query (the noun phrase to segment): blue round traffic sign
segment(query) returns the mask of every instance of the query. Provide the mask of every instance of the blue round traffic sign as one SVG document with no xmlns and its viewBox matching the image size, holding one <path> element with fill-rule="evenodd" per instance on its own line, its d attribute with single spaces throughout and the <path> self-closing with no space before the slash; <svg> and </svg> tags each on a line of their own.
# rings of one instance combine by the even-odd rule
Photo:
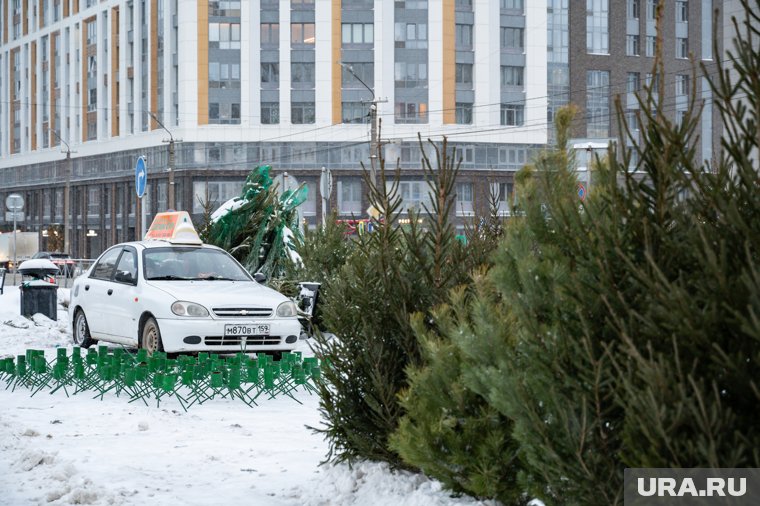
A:
<svg viewBox="0 0 760 506">
<path fill-rule="evenodd" d="M 584 185 L 579 183 L 578 185 L 577 192 L 579 197 L 581 201 L 585 201 L 587 193 L 586 194 L 586 189 Z"/>
<path fill-rule="evenodd" d="M 138 199 L 144 195 L 147 183 L 147 167 L 145 162 L 145 158 L 142 156 L 138 158 L 135 168 L 135 188 Z"/>
</svg>

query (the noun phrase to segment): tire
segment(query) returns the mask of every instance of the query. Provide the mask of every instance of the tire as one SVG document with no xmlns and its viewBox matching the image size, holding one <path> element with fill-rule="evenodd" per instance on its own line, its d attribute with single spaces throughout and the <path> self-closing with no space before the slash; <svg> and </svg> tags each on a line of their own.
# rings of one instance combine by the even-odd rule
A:
<svg viewBox="0 0 760 506">
<path fill-rule="evenodd" d="M 161 339 L 160 330 L 156 321 L 153 317 L 149 317 L 145 322 L 142 328 L 139 343 L 139 347 L 147 350 L 149 356 L 158 351 L 164 351 L 163 343 Z"/>
<path fill-rule="evenodd" d="M 96 340 L 91 338 L 85 314 L 81 309 L 77 309 L 74 320 L 73 333 L 73 340 L 75 345 L 84 348 L 88 348 L 97 342 Z"/>
</svg>

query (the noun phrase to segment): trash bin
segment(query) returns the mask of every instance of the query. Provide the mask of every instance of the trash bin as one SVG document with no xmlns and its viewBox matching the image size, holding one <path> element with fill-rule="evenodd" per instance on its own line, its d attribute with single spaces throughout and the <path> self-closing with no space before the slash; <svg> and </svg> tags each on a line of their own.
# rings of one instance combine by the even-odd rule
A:
<svg viewBox="0 0 760 506">
<path fill-rule="evenodd" d="M 57 291 L 58 287 L 54 279 L 50 277 L 58 273 L 58 267 L 48 260 L 42 259 L 33 259 L 21 263 L 18 268 L 18 272 L 24 277 L 31 277 L 31 280 L 23 281 L 19 288 L 20 292 L 20 313 L 24 316 L 31 316 L 40 313 L 53 320 L 57 320 Z"/>
</svg>

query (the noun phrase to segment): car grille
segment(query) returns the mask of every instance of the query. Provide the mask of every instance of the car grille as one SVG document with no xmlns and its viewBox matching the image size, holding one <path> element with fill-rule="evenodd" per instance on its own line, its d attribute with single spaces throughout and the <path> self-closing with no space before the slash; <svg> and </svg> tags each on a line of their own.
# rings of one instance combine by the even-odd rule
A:
<svg viewBox="0 0 760 506">
<path fill-rule="evenodd" d="M 204 339 L 205 344 L 209 346 L 230 346 L 228 345 L 240 346 L 244 345 L 248 346 L 277 345 L 281 344 L 282 340 L 280 336 L 216 336 L 206 336 Z"/>
<path fill-rule="evenodd" d="M 253 317 L 268 317 L 272 315 L 272 308 L 260 307 L 225 307 L 223 308 L 211 308 L 215 316 L 222 317 L 244 317 L 248 318 Z"/>
</svg>

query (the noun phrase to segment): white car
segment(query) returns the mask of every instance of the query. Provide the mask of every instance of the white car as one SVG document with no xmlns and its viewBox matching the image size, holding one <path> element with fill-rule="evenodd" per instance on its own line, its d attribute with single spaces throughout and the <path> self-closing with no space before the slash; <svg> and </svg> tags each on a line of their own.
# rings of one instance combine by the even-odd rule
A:
<svg viewBox="0 0 760 506">
<path fill-rule="evenodd" d="M 228 253 L 218 247 L 201 244 L 181 244 L 168 240 L 147 240 L 120 244 L 105 251 L 89 269 L 72 284 L 69 312 L 75 344 L 84 347 L 103 341 L 147 349 L 151 353 L 156 351 L 177 352 L 252 352 L 267 351 L 276 354 L 294 349 L 301 333 L 296 305 L 287 297 L 259 283 Z"/>
</svg>

